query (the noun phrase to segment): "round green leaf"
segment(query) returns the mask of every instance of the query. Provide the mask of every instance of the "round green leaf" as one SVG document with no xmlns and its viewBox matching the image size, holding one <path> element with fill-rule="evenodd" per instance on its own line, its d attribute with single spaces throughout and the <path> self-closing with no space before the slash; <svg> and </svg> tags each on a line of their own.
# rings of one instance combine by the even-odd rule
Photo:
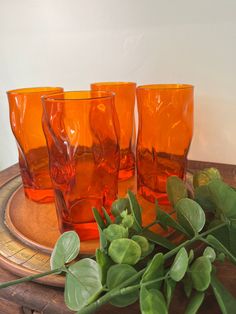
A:
<svg viewBox="0 0 236 314">
<path fill-rule="evenodd" d="M 188 263 L 189 259 L 188 258 L 188 254 L 185 248 L 181 248 L 178 252 L 170 269 L 170 277 L 177 282 L 181 280 L 184 276 L 186 272 L 188 267 Z"/>
<path fill-rule="evenodd" d="M 111 266 L 107 274 L 107 286 L 109 290 L 111 290 L 115 288 L 129 278 L 135 275 L 137 272 L 132 266 L 125 264 L 118 264 L 120 265 L 115 265 Z M 131 293 L 123 295 L 118 296 L 111 299 L 110 303 L 115 306 L 120 307 L 124 307 L 129 305 L 137 301 L 139 295 L 137 291 Z M 138 283 L 138 279 L 137 282 L 133 283 L 134 284 Z"/>
<path fill-rule="evenodd" d="M 193 263 L 190 269 L 190 273 L 193 284 L 193 287 L 198 291 L 202 291 L 206 290 L 209 286 L 211 279 L 212 264 L 211 263 L 208 257 L 204 256 L 201 256 L 196 259 Z"/>
<path fill-rule="evenodd" d="M 115 263 L 121 264 L 125 264 L 134 265 L 138 262 L 141 256 L 141 249 L 139 245 L 134 241 L 130 239 L 128 239 L 122 238 L 124 239 L 119 239 L 112 241 L 109 247 L 108 252 L 109 255 Z"/>
<path fill-rule="evenodd" d="M 173 207 L 175 205 L 180 199 L 185 198 L 188 196 L 186 187 L 182 180 L 179 177 L 175 176 L 170 176 L 169 178 L 168 176 L 166 188 L 168 197 L 169 200 Z"/>
<path fill-rule="evenodd" d="M 66 279 L 65 290 L 64 294 L 65 302 L 69 309 L 76 311 L 80 310 L 82 308 L 95 300 L 99 295 L 103 289 L 101 281 L 101 273 L 99 265 L 93 260 L 88 258 L 85 258 L 81 260 L 70 266 L 66 275 Z"/>
<path fill-rule="evenodd" d="M 214 262 L 216 258 L 216 254 L 213 248 L 212 248 L 208 246 L 209 247 L 206 247 L 203 253 L 203 257 L 204 256 L 208 257 L 211 262 Z"/>
<path fill-rule="evenodd" d="M 157 253 L 152 259 L 145 271 L 142 277 L 141 282 L 142 284 L 157 279 L 164 276 L 164 258 L 162 253 Z M 158 281 L 147 286 L 150 288 L 159 289 L 161 285 L 161 281 Z"/>
<path fill-rule="evenodd" d="M 61 267 L 75 259 L 78 255 L 80 250 L 80 241 L 79 237 L 75 231 L 67 231 L 69 232 L 64 232 L 59 238 L 56 243 L 54 248 L 50 259 L 50 263 L 51 269 L 56 269 Z"/>
<path fill-rule="evenodd" d="M 205 224 L 205 214 L 203 210 L 199 204 L 191 199 L 185 198 L 186 199 L 182 199 L 176 204 L 177 218 L 178 222 L 180 223 L 183 228 L 187 230 L 189 234 L 194 235 L 203 229 L 203 228 Z"/>
<path fill-rule="evenodd" d="M 202 292 L 197 292 L 190 300 L 185 311 L 185 314 L 196 314 L 198 311 L 200 307 L 203 302 L 205 294 Z"/>
<path fill-rule="evenodd" d="M 146 287 L 142 286 L 140 290 L 140 306 L 142 314 L 168 314 L 168 312 L 165 300 L 163 295 L 159 290 L 155 289 L 147 289 Z"/>
<path fill-rule="evenodd" d="M 105 235 L 107 240 L 111 242 L 116 239 L 125 238 L 129 237 L 128 236 L 128 229 L 124 227 L 121 225 L 114 224 L 110 224 L 107 228 L 103 230 L 103 232 Z"/>
<path fill-rule="evenodd" d="M 126 198 L 120 198 L 116 200 L 112 203 L 111 209 L 111 213 L 116 217 L 120 215 L 122 211 L 123 211 L 130 208 L 129 204 L 129 200 Z"/>
<path fill-rule="evenodd" d="M 150 245 L 148 241 L 145 237 L 137 235 L 135 235 L 132 237 L 132 241 L 133 240 L 140 246 L 141 250 L 141 257 L 142 257 L 146 256 L 150 249 Z"/>
</svg>

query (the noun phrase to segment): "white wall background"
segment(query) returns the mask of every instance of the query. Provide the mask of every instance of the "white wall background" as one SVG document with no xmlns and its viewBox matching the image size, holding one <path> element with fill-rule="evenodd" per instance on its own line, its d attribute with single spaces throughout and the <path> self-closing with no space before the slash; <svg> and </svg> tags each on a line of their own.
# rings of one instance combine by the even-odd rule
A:
<svg viewBox="0 0 236 314">
<path fill-rule="evenodd" d="M 195 132 L 189 156 L 190 159 L 221 162 L 236 164 L 236 0 L 95 0 L 0 0 L 0 166 L 0 170 L 18 161 L 14 139 L 9 128 L 8 107 L 5 91 L 10 89 L 24 87 L 48 85 L 59 85 L 68 90 L 87 89 L 91 81 L 116 80 L 135 81 L 139 84 L 154 83 L 189 83 L 195 85 Z"/>
</svg>

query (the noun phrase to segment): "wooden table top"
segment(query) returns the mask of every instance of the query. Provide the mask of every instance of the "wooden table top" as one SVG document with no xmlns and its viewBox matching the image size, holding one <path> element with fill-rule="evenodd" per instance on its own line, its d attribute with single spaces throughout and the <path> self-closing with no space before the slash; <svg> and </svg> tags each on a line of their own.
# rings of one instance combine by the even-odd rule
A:
<svg viewBox="0 0 236 314">
<path fill-rule="evenodd" d="M 32 313 L 55 314 L 65 314 L 74 313 L 65 308 L 63 297 L 63 290 L 59 288 L 55 288 L 32 282 L 30 282 L 10 287 L 4 289 L 0 289 L 0 314 L 28 314 Z M 212 166 L 217 167 L 220 171 L 225 181 L 235 186 L 236 186 L 236 166 L 223 164 L 194 161 L 188 161 L 188 170 L 192 171 Z M 236 297 L 236 268 L 229 263 L 219 264 L 218 262 L 217 267 L 218 276 L 228 290 Z M 102 314 L 118 314 L 122 313 L 127 314 L 136 314 L 140 313 L 138 303 L 135 304 L 123 309 L 113 307 L 109 305 L 106 305 L 96 312 Z M 182 289 L 179 287 L 171 304 L 170 313 L 177 314 L 182 314 L 186 305 L 186 299 Z M 212 294 L 209 292 L 205 299 L 204 303 L 201 307 L 199 313 L 210 314 L 217 314 L 221 312 Z M 18 165 L 14 165 L 0 173 L 0 184 L 4 182 L 10 177 L 19 173 Z M 0 282 L 3 282 L 16 279 L 18 277 L 3 269 L 0 268 Z"/>
</svg>

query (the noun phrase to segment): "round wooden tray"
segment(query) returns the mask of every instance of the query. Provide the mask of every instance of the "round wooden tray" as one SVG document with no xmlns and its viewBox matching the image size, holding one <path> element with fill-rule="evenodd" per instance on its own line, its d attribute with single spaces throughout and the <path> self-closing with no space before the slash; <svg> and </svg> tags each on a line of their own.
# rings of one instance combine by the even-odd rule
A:
<svg viewBox="0 0 236 314">
<path fill-rule="evenodd" d="M 56 241 L 60 235 L 57 225 L 57 220 L 55 207 L 53 203 L 49 204 L 38 204 L 27 199 L 24 194 L 20 175 L 13 178 L 0 187 L 0 264 L 17 275 L 22 276 L 32 275 L 50 270 L 50 256 Z M 99 244 L 99 240 L 81 241 L 80 255 L 90 255 L 94 253 Z M 64 286 L 64 277 L 60 275 L 54 276 L 41 277 L 37 281 L 47 285 L 60 286 Z"/>
</svg>

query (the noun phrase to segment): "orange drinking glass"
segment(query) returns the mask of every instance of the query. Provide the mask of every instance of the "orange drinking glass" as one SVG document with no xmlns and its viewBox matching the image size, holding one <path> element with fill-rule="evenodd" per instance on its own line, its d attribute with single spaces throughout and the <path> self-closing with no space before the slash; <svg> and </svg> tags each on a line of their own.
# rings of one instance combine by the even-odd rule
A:
<svg viewBox="0 0 236 314">
<path fill-rule="evenodd" d="M 96 207 L 101 213 L 104 206 L 109 213 L 112 202 L 116 199 L 118 188 L 119 152 L 119 146 L 118 137 L 119 127 L 114 104 L 114 94 L 110 92 L 90 91 L 79 91 L 77 92 L 67 92 L 43 97 L 43 105 L 44 109 L 43 120 L 43 126 L 48 146 L 50 165 L 50 171 L 55 194 L 55 199 L 58 217 L 60 231 L 75 230 L 79 235 L 82 240 L 94 239 L 98 237 L 98 231 L 91 208 Z"/>
<path fill-rule="evenodd" d="M 135 169 L 135 161 L 134 150 L 135 136 L 134 113 L 135 100 L 136 88 L 136 84 L 132 82 L 100 82 L 91 84 L 91 90 L 98 90 L 111 91 L 115 93 L 115 106 L 118 117 L 120 128 L 120 161 L 119 180 L 125 180 L 130 178 L 134 175 Z"/>
<path fill-rule="evenodd" d="M 139 119 L 139 125 L 137 145 L 137 167 L 138 191 L 143 197 L 152 202 L 156 199 L 162 204 L 167 203 L 166 190 L 166 183 L 167 177 L 173 175 L 184 178 L 186 167 L 187 155 L 191 142 L 193 131 L 193 95 L 194 87 L 190 85 L 180 84 L 161 84 L 155 85 L 138 86 L 137 90 L 137 95 Z"/>
<path fill-rule="evenodd" d="M 41 100 L 41 96 L 63 91 L 63 89 L 59 87 L 38 87 L 34 88 L 28 88 L 13 90 L 7 92 L 10 110 L 10 122 L 13 133 L 16 139 L 19 155 L 19 163 L 25 194 L 31 200 L 41 203 L 52 202 L 54 198 L 51 181 L 49 173 L 48 159 L 48 155 L 46 142 L 42 128 L 42 112 L 43 112 Z"/>
</svg>

